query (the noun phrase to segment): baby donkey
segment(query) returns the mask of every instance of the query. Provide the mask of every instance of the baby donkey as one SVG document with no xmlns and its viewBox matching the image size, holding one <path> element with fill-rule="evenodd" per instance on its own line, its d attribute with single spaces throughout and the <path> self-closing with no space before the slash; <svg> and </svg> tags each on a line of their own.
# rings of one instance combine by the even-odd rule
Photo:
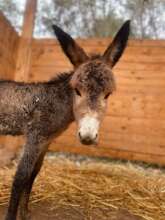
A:
<svg viewBox="0 0 165 220">
<path fill-rule="evenodd" d="M 117 34 L 112 42 L 102 55 L 88 56 L 80 46 L 66 33 L 54 24 L 53 28 L 59 42 L 64 52 L 74 67 L 74 71 L 60 74 L 56 77 L 48 82 L 31 83 L 27 83 L 11 81 L 0 81 L 0 134 L 5 135 L 25 135 L 26 141 L 23 154 L 20 160 L 13 182 L 9 204 L 5 220 L 16 220 L 17 216 L 18 206 L 20 206 L 20 220 L 29 220 L 30 216 L 28 210 L 28 203 L 30 194 L 34 180 L 40 169 L 46 152 L 52 139 L 66 129 L 69 124 L 76 119 L 78 137 L 81 143 L 86 145 L 95 144 L 98 140 L 98 133 L 101 122 L 105 114 L 108 96 L 115 90 L 115 84 L 112 69 L 122 54 L 126 46 L 129 33 L 129 21 L 126 21 Z"/>
</svg>

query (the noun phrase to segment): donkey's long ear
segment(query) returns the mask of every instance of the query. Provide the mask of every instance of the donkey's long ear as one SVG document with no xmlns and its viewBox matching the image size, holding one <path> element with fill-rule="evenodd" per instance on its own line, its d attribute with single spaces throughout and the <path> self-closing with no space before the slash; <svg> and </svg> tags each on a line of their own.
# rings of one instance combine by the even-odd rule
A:
<svg viewBox="0 0 165 220">
<path fill-rule="evenodd" d="M 52 25 L 53 29 L 62 48 L 64 52 L 71 62 L 75 67 L 79 66 L 79 65 L 89 59 L 88 57 L 82 48 L 78 45 L 77 44 L 72 38 L 69 34 L 65 33 L 62 29 L 55 25 Z"/>
<path fill-rule="evenodd" d="M 126 47 L 129 34 L 130 28 L 130 20 L 129 20 L 125 22 L 116 35 L 114 39 L 107 49 L 106 50 L 103 55 L 104 60 L 107 62 L 113 67 L 119 59 L 124 51 L 125 47 Z"/>
</svg>

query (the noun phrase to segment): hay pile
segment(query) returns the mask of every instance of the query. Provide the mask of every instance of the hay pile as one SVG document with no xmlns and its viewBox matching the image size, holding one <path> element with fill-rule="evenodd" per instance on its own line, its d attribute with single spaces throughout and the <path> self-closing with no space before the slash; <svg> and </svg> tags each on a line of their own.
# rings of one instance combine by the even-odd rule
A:
<svg viewBox="0 0 165 220">
<path fill-rule="evenodd" d="M 46 159 L 43 167 L 35 183 L 31 199 L 31 203 L 37 203 L 41 201 L 51 201 L 52 207 L 56 206 L 65 206 L 77 208 L 83 208 L 86 210 L 91 210 L 98 207 L 107 210 L 116 210 L 119 208 L 125 208 L 131 212 L 140 216 L 147 220 L 165 220 L 165 173 L 163 170 L 151 168 L 144 168 L 140 166 L 129 163 L 99 162 L 97 161 L 83 162 L 79 164 L 68 159 L 61 159 L 55 158 L 53 159 Z M 7 203 L 10 191 L 11 181 L 15 171 L 15 167 L 11 168 L 0 169 L 0 205 L 3 205 Z"/>
</svg>

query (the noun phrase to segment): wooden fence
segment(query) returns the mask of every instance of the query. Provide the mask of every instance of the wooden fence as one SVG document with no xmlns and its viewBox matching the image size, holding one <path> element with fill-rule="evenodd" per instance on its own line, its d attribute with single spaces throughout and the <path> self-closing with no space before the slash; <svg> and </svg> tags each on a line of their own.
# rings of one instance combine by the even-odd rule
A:
<svg viewBox="0 0 165 220">
<path fill-rule="evenodd" d="M 165 165 L 165 73 L 165 41 L 155 40 L 130 40 L 127 48 L 122 58 L 113 70 L 116 77 L 117 90 L 109 100 L 108 111 L 100 131 L 100 141 L 98 146 L 94 147 L 81 145 L 76 138 L 76 126 L 74 123 L 60 136 L 54 140 L 50 147 L 52 151 L 70 152 L 96 156 L 104 156 L 108 157 L 143 161 L 161 164 Z M 8 38 L 0 31 L 0 70 L 1 78 L 6 78 L 29 81 L 43 81 L 55 76 L 59 72 L 67 71 L 71 69 L 71 65 L 63 54 L 58 44 L 55 39 L 32 39 L 32 27 L 30 30 L 30 35 L 22 33 L 21 39 L 7 21 L 3 21 L 4 29 L 14 34 L 8 34 Z M 112 39 L 89 39 L 83 40 L 79 39 L 78 42 L 87 52 L 103 52 Z M 35 15 L 26 10 L 27 19 L 24 23 L 24 29 Z M 14 139 L 6 138 L 5 145 L 12 144 Z M 17 146 L 22 144 L 22 139 L 15 142 Z M 1 23 L 4 17 L 0 16 L 0 29 Z M 25 55 L 28 56 L 28 62 L 26 62 Z M 4 139 L 0 142 L 4 144 Z M 33 5 L 28 5 L 29 8 Z"/>
<path fill-rule="evenodd" d="M 96 147 L 87 147 L 83 146 L 77 141 L 75 133 L 76 132 L 76 128 L 75 124 L 71 125 L 69 129 L 52 142 L 51 149 L 61 151 L 66 151 L 101 156 L 106 156 L 137 160 L 142 160 L 150 162 L 155 162 L 165 164 L 165 84 L 165 55 L 165 42 L 161 41 L 147 41 L 130 40 L 127 48 L 122 58 L 114 69 L 117 85 L 117 90 L 113 96 L 109 99 L 108 111 L 100 133 L 100 144 Z M 56 72 L 60 72 L 71 69 L 71 65 L 61 51 L 56 41 L 51 39 L 45 39 L 41 40 L 35 39 L 32 45 L 32 60 L 30 72 L 30 78 L 32 81 L 47 80 L 54 76 Z M 111 39 L 89 39 L 87 40 L 78 40 L 78 43 L 88 52 L 103 52 L 109 43 Z"/>
<path fill-rule="evenodd" d="M 14 77 L 14 73 L 16 68 L 16 61 L 19 38 L 17 33 L 4 16 L 0 11 L 0 69 L 1 79 L 9 79 Z"/>
</svg>

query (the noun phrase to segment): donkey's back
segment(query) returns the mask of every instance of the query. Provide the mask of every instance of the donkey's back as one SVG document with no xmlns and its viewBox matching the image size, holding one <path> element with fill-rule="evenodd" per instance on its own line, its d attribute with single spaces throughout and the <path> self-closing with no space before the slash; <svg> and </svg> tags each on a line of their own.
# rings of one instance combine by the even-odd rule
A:
<svg viewBox="0 0 165 220">
<path fill-rule="evenodd" d="M 11 81 L 0 81 L 0 133 L 3 134 L 7 134 L 18 135 L 23 133 L 23 129 L 24 125 L 27 121 L 35 106 L 35 97 L 39 95 L 41 92 L 41 86 L 35 86 L 35 88 L 33 84 L 27 84 Z"/>
<path fill-rule="evenodd" d="M 53 118 L 56 122 L 59 114 L 63 111 L 62 107 L 61 102 L 65 101 L 66 96 L 64 86 L 65 88 L 65 78 L 64 81 L 57 80 L 43 83 L 26 83 L 11 81 L 0 81 L 0 134 L 11 135 L 20 135 L 26 133 L 32 124 L 40 123 L 40 127 L 44 118 L 46 118 L 47 122 L 49 121 L 49 126 L 51 129 L 51 122 L 53 128 Z M 43 124 L 46 122 L 44 120 Z"/>
</svg>

